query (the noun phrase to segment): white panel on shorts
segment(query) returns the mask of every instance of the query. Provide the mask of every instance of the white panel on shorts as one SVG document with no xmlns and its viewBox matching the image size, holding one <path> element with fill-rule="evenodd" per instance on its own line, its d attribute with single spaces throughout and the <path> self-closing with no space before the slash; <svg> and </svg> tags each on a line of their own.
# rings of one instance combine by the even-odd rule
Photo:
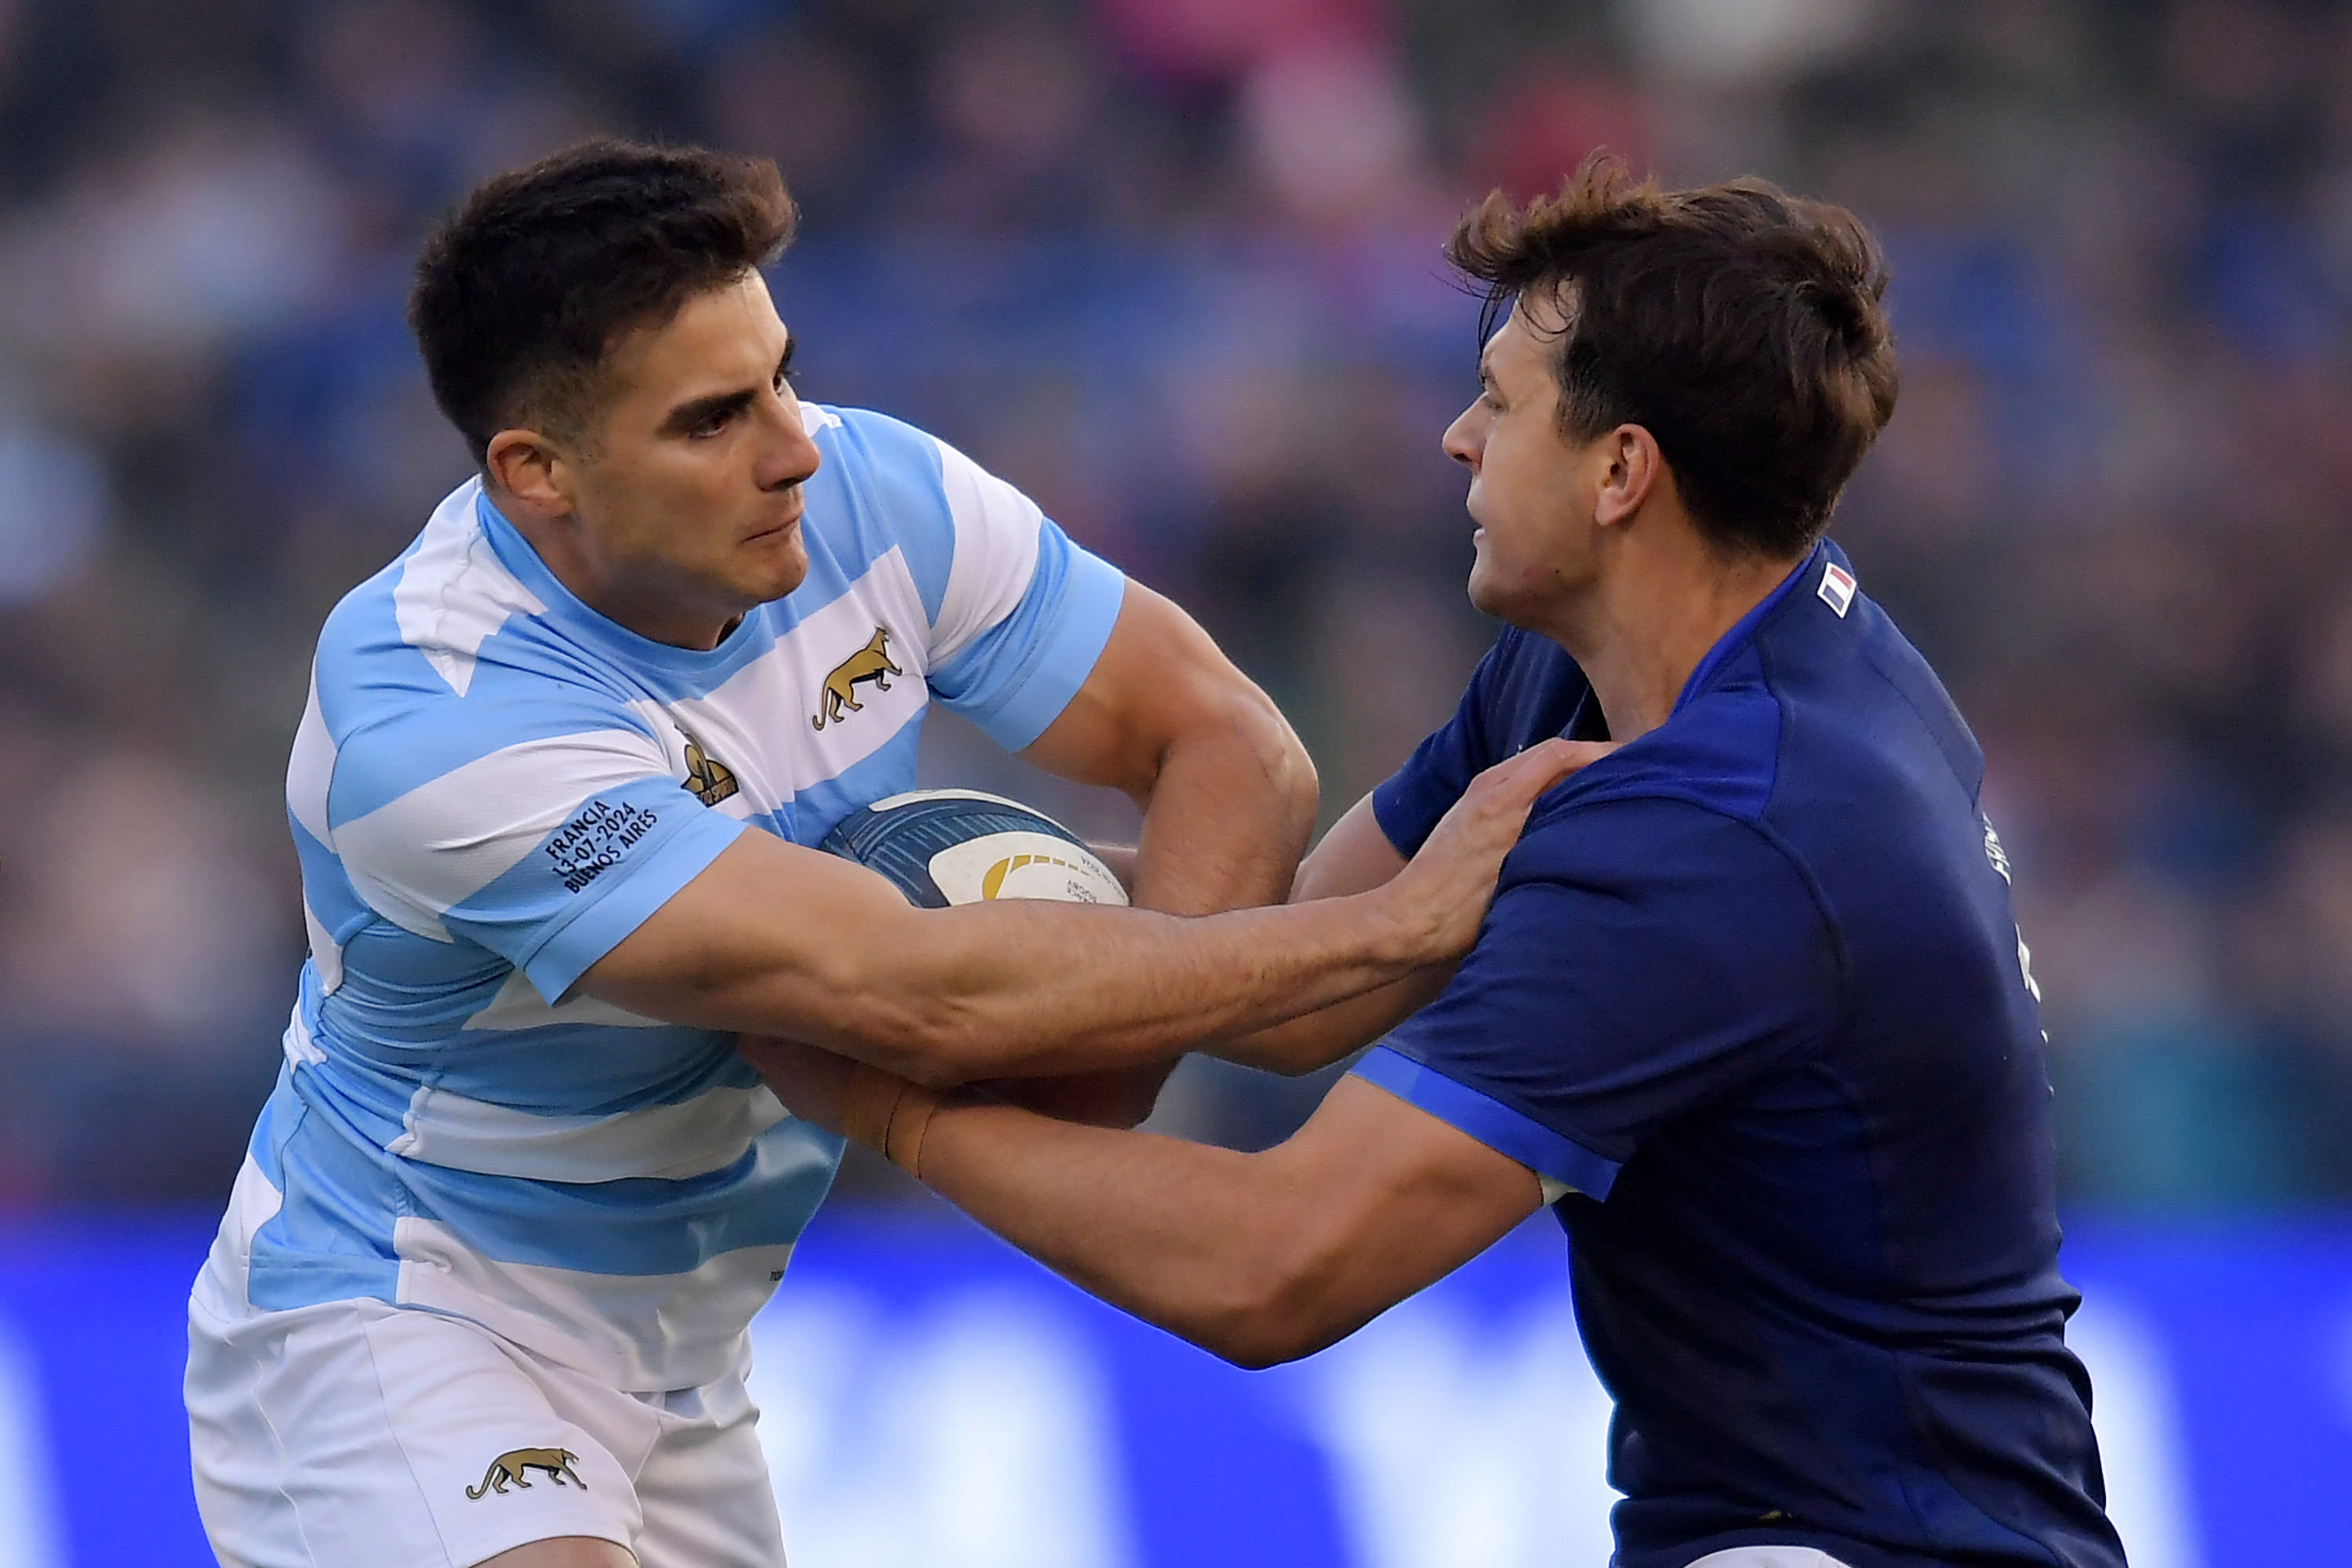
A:
<svg viewBox="0 0 2352 1568">
<path fill-rule="evenodd" d="M 1846 1564 L 1812 1547 L 1763 1545 L 1738 1547 L 1710 1553 L 1689 1563 L 1686 1568 L 1846 1568 Z"/>
<path fill-rule="evenodd" d="M 721 1374 L 741 1351 L 746 1325 L 772 1296 L 793 1250 L 790 1244 L 745 1247 L 719 1254 L 690 1272 L 663 1275 L 617 1275 L 493 1260 L 481 1256 L 436 1222 L 404 1216 L 394 1224 L 394 1249 L 400 1258 L 398 1302 L 468 1318 L 539 1355 L 584 1371 L 620 1389 L 639 1390 L 696 1385 Z"/>
<path fill-rule="evenodd" d="M 404 1131 L 385 1147 L 403 1158 L 483 1174 L 573 1184 L 591 1184 L 635 1178 L 684 1179 L 724 1169 L 741 1158 L 757 1136 L 789 1114 L 766 1086 L 711 1089 L 688 1100 L 602 1115 L 553 1115 L 514 1110 L 426 1085 L 415 1090 L 404 1121 Z"/>
<path fill-rule="evenodd" d="M 932 641 L 933 664 L 944 665 L 972 640 L 1013 614 L 1027 591 L 1034 574 L 1044 515 L 1036 504 L 1014 487 L 991 474 L 946 442 L 939 442 L 942 482 L 954 526 L 953 553 Z"/>
<path fill-rule="evenodd" d="M 461 698 L 468 690 L 482 644 L 511 616 L 544 615 L 547 606 L 503 566 L 482 527 L 477 507 L 482 486 L 478 478 L 461 486 L 437 506 L 404 567 L 394 595 L 395 619 L 404 640 L 416 648 Z"/>
<path fill-rule="evenodd" d="M 255 1236 L 282 1207 L 282 1194 L 273 1186 L 249 1152 L 242 1163 L 207 1260 L 195 1283 L 194 1295 L 217 1316 L 233 1316 L 247 1310 L 251 1252 Z"/>
<path fill-rule="evenodd" d="M 339 827 L 334 847 L 356 891 L 378 914 L 414 933 L 445 942 L 452 940 L 440 917 L 517 864 L 596 791 L 670 773 L 667 760 L 653 739 L 633 730 L 601 730 L 534 740 L 498 751 L 462 765 Z"/>
</svg>

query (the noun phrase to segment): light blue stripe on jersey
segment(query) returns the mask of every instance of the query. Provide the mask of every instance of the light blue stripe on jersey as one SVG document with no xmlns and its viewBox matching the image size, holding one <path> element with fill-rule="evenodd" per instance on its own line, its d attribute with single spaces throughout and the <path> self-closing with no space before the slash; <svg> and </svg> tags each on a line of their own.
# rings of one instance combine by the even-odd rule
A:
<svg viewBox="0 0 2352 1568">
<path fill-rule="evenodd" d="M 532 985 L 550 1002 L 559 999 L 593 965 L 702 871 L 744 830 L 740 824 L 714 813 L 695 813 L 651 866 L 641 868 L 608 896 L 554 930 L 541 947 L 521 964 Z"/>
<path fill-rule="evenodd" d="M 912 785 L 899 782 L 914 778 L 919 742 L 919 723 L 909 723 L 873 753 L 833 779 L 811 786 L 795 800 L 793 840 L 809 847 L 817 844 L 843 819 L 874 801 L 904 792 Z"/>
<path fill-rule="evenodd" d="M 938 443 L 929 436 L 900 422 L 862 410 L 829 410 L 842 420 L 839 443 L 844 459 L 838 469 L 839 481 L 858 492 L 870 515 L 892 520 L 891 543 L 902 550 L 929 619 L 936 623 L 940 616 L 955 550 L 955 522 L 942 488 L 942 460 Z"/>
<path fill-rule="evenodd" d="M 362 927 L 376 918 L 353 889 L 339 859 L 289 813 L 288 825 L 297 850 L 305 900 L 314 917 L 339 946 L 346 944 Z"/>
</svg>

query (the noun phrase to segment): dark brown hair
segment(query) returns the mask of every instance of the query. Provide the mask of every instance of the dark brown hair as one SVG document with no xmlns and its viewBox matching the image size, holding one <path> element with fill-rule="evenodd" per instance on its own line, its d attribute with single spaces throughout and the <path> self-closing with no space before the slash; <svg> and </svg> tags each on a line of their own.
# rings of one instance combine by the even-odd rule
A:
<svg viewBox="0 0 2352 1568">
<path fill-rule="evenodd" d="M 583 436 L 594 405 L 598 369 L 614 341 L 628 329 L 667 321 L 693 295 L 728 284 L 772 259 L 792 238 L 794 207 L 774 163 L 688 147 L 662 147 L 598 137 L 484 183 L 427 238 L 419 258 L 407 310 L 436 402 L 481 463 L 492 436 L 526 419 L 560 433 Z"/>
<path fill-rule="evenodd" d="M 1780 557 L 1800 552 L 1824 529 L 1842 489 L 1894 410 L 1898 384 L 1895 350 L 1883 303 L 1887 270 L 1872 236 L 1845 209 L 1790 195 L 1760 178 L 1675 192 L 1633 177 L 1618 159 L 1596 154 L 1555 195 L 1517 207 L 1498 190 L 1465 218 L 1445 247 L 1449 261 L 1488 290 L 1481 341 L 1503 308 L 1529 290 L 1551 293 L 1567 319 L 1554 352 L 1563 431 L 1587 441 L 1622 423 L 1643 426 L 1658 443 L 1693 521 L 1719 546 Z"/>
</svg>

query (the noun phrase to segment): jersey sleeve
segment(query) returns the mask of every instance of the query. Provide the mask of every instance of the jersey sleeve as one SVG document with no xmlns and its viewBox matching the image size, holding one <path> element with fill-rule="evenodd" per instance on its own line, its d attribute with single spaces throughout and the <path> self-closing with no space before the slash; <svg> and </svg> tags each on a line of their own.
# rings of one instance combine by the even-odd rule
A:
<svg viewBox="0 0 2352 1568">
<path fill-rule="evenodd" d="M 1507 641 L 1499 643 L 1483 658 L 1452 718 L 1420 744 L 1399 771 L 1373 790 L 1373 814 L 1384 835 L 1400 854 L 1411 858 L 1481 770 L 1502 759 L 1491 736 L 1488 711 L 1499 667 L 1507 656 Z"/>
<path fill-rule="evenodd" d="M 1027 746 L 1052 723 L 1082 686 L 1107 644 L 1123 602 L 1126 579 L 1117 569 L 1075 544 L 1027 496 L 940 442 L 941 481 L 953 521 L 953 552 L 935 626 L 929 683 L 941 700 L 1012 752 Z"/>
<path fill-rule="evenodd" d="M 1780 848 L 1750 826 L 1683 801 L 1635 799 L 1561 807 L 1515 848 L 1480 938 L 1444 994 L 1359 1062 L 1355 1073 L 1527 1165 L 1549 1182 L 1604 1199 L 1620 1168 L 1652 1132 L 1733 1092 L 1756 1074 L 1824 1037 L 1835 1019 L 1840 969 L 1833 936 L 1805 881 Z"/>
<path fill-rule="evenodd" d="M 929 620 L 925 678 L 935 696 L 1009 750 L 1021 750 L 1037 738 L 1076 695 L 1107 644 L 1123 601 L 1126 579 L 1116 568 L 1073 543 L 1032 500 L 945 442 L 898 420 L 868 410 L 806 405 L 817 425 L 836 432 L 824 437 L 877 537 L 901 551 Z"/>
<path fill-rule="evenodd" d="M 659 742 L 617 705 L 611 713 L 537 714 L 534 734 L 415 781 L 416 745 L 397 721 L 352 736 L 341 747 L 329 799 L 331 846 L 361 899 L 388 921 L 434 941 L 469 940 L 514 963 L 545 999 L 553 1004 L 593 965 L 703 869 L 745 828 L 741 822 L 706 806 L 680 784 Z"/>
</svg>

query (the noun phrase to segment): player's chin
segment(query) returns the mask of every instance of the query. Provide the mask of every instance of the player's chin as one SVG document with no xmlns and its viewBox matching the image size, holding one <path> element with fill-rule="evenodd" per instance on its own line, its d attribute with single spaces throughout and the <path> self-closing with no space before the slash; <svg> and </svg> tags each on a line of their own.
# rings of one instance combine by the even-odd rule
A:
<svg viewBox="0 0 2352 1568">
<path fill-rule="evenodd" d="M 1508 599 L 1500 579 L 1500 574 L 1496 569 L 1482 539 L 1466 582 L 1467 595 L 1474 607 L 1486 615 L 1501 615 L 1503 604 Z"/>
<path fill-rule="evenodd" d="M 798 525 L 772 533 L 745 542 L 742 576 L 744 588 L 761 603 L 782 597 L 799 587 L 808 574 L 810 561 Z"/>
</svg>

